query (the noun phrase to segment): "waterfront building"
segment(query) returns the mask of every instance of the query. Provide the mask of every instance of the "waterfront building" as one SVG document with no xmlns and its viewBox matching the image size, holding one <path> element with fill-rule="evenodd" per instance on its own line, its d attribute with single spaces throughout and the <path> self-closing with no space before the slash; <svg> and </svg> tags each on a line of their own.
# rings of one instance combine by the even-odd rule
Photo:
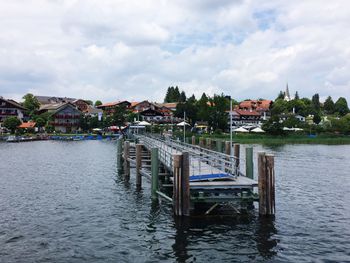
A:
<svg viewBox="0 0 350 263">
<path fill-rule="evenodd" d="M 82 112 L 73 104 L 69 102 L 65 103 L 49 104 L 41 106 L 38 112 L 40 113 L 48 112 L 52 114 L 50 125 L 52 125 L 56 132 L 68 133 L 77 131 L 80 126 L 80 119 Z"/>
<path fill-rule="evenodd" d="M 232 115 L 232 126 L 236 128 L 236 127 L 249 126 L 261 126 L 262 116 L 258 111 L 249 110 L 235 109 L 232 112 L 231 117 Z"/>
<path fill-rule="evenodd" d="M 39 102 L 41 105 L 52 104 L 63 103 L 76 101 L 76 99 L 74 98 L 63 97 L 47 96 L 34 96 Z"/>
<path fill-rule="evenodd" d="M 22 121 L 25 119 L 26 119 L 26 108 L 21 105 L 15 101 L 14 100 L 6 99 L 0 97 L 0 124 L 8 117 L 16 116 L 15 117 Z"/>
<path fill-rule="evenodd" d="M 130 102 L 126 101 L 117 101 L 115 102 L 111 102 L 102 104 L 96 107 L 97 108 L 103 110 L 103 111 L 106 115 L 110 115 L 114 113 L 115 109 L 115 107 L 120 106 L 124 106 L 126 108 L 130 108 L 131 104 Z"/>
</svg>

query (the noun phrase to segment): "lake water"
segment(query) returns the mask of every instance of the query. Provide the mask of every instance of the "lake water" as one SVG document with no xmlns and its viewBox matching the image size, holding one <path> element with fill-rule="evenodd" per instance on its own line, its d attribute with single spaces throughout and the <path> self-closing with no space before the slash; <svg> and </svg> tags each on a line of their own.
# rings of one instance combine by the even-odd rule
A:
<svg viewBox="0 0 350 263">
<path fill-rule="evenodd" d="M 40 141 L 24 143 L 0 143 L 0 262 L 198 262 L 233 262 L 237 261 L 262 262 L 350 262 L 350 146 L 296 145 L 289 145 L 271 148 L 254 145 L 255 155 L 259 150 L 275 154 L 276 190 L 276 215 L 274 220 L 259 219 L 258 211 L 243 216 L 226 218 L 197 218 L 178 220 L 173 217 L 171 207 L 165 203 L 152 204 L 150 196 L 150 183 L 144 178 L 142 191 L 137 192 L 133 173 L 128 184 L 117 172 L 116 161 L 116 143 L 109 141 L 89 141 L 69 142 Z"/>
</svg>

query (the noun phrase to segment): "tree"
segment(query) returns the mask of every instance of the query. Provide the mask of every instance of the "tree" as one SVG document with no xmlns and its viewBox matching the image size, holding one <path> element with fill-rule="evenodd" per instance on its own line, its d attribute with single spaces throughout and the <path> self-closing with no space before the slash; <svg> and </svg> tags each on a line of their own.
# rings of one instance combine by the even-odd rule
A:
<svg viewBox="0 0 350 263">
<path fill-rule="evenodd" d="M 340 116 L 345 116 L 348 112 L 349 114 L 349 110 L 347 102 L 345 98 L 344 97 L 340 97 L 336 102 L 334 106 L 334 108 L 335 112 L 339 113 Z"/>
<path fill-rule="evenodd" d="M 316 112 L 320 111 L 320 107 L 319 94 L 317 93 L 313 95 L 312 98 L 312 105 Z"/>
<path fill-rule="evenodd" d="M 207 96 L 204 92 L 201 97 L 197 102 L 197 112 L 198 110 L 197 116 L 199 120 L 204 121 L 208 121 L 209 116 L 209 112 L 208 101 L 209 101 Z"/>
<path fill-rule="evenodd" d="M 313 118 L 313 122 L 316 124 L 319 124 L 321 122 L 321 118 L 320 114 L 316 113 Z"/>
<path fill-rule="evenodd" d="M 36 121 L 36 126 L 39 128 L 41 128 L 45 126 L 46 124 L 46 120 L 44 118 L 38 117 L 37 119 L 36 117 L 35 123 Z"/>
<path fill-rule="evenodd" d="M 333 114 L 335 109 L 335 106 L 333 101 L 331 97 L 332 96 L 328 96 L 325 102 L 324 103 L 324 110 L 326 114 Z"/>
<path fill-rule="evenodd" d="M 186 95 L 184 91 L 183 90 L 180 94 L 179 98 L 179 102 L 186 102 Z"/>
<path fill-rule="evenodd" d="M 36 110 L 40 108 L 40 104 L 38 100 L 33 94 L 29 93 L 24 96 L 23 97 L 24 100 L 23 105 L 29 112 L 28 113 L 31 118 L 34 114 Z"/>
<path fill-rule="evenodd" d="M 282 91 L 280 91 L 276 99 L 276 100 L 280 99 L 284 99 L 284 92 Z"/>
<path fill-rule="evenodd" d="M 285 133 L 283 129 L 283 125 L 279 122 L 279 117 L 277 116 L 272 116 L 271 118 L 262 125 L 262 129 L 266 131 L 268 133 L 274 135 L 284 135 Z"/>
<path fill-rule="evenodd" d="M 300 100 L 299 95 L 297 90 L 294 97 L 294 100 L 299 100 L 299 98 Z"/>
<path fill-rule="evenodd" d="M 124 105 L 119 105 L 115 107 L 114 106 L 114 111 L 112 117 L 112 121 L 114 125 L 118 126 L 120 131 L 121 131 L 121 126 L 123 126 L 126 121 L 127 117 L 127 113 L 126 106 Z"/>
<path fill-rule="evenodd" d="M 8 117 L 5 119 L 3 124 L 4 126 L 5 127 L 11 131 L 11 133 L 14 133 L 17 128 L 21 123 L 21 122 L 17 117 L 11 116 L 12 117 Z"/>
<path fill-rule="evenodd" d="M 229 100 L 224 94 L 218 95 L 214 94 L 214 96 L 213 97 L 209 99 L 210 104 L 209 111 L 209 124 L 213 129 L 214 130 L 224 130 L 227 128 L 228 122 L 228 115 L 227 111 L 229 110 L 229 104 L 230 104 Z"/>
<path fill-rule="evenodd" d="M 96 100 L 94 106 L 95 104 L 95 107 L 102 105 L 102 102 L 100 100 Z"/>
</svg>

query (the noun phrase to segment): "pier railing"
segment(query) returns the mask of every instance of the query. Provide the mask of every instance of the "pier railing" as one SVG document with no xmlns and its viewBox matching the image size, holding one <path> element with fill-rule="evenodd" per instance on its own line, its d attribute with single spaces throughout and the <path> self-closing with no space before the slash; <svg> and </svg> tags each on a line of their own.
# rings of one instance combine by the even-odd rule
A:
<svg viewBox="0 0 350 263">
<path fill-rule="evenodd" d="M 198 175 L 219 173 L 228 174 L 235 177 L 240 175 L 239 168 L 239 164 L 236 157 L 204 148 L 199 146 L 181 142 L 170 138 L 163 138 L 159 136 L 145 135 L 137 135 L 138 138 L 146 148 L 150 149 L 156 146 L 159 150 L 159 159 L 169 170 L 173 170 L 173 154 L 184 152 L 188 152 L 190 157 L 190 167 L 191 175 Z"/>
</svg>

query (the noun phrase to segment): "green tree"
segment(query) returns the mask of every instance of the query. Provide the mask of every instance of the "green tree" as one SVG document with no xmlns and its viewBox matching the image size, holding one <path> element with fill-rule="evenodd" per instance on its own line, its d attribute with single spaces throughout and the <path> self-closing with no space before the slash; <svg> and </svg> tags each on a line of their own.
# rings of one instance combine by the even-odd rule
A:
<svg viewBox="0 0 350 263">
<path fill-rule="evenodd" d="M 85 100 L 85 102 L 92 106 L 93 105 L 93 101 L 89 100 Z"/>
<path fill-rule="evenodd" d="M 127 116 L 128 112 L 125 105 L 119 105 L 115 107 L 114 106 L 114 111 L 112 115 L 112 121 L 114 125 L 118 126 L 120 131 L 121 131 L 121 127 L 123 126 L 127 119 Z"/>
<path fill-rule="evenodd" d="M 316 112 L 319 112 L 320 111 L 320 107 L 319 94 L 317 93 L 313 95 L 312 98 L 312 105 Z"/>
<path fill-rule="evenodd" d="M 348 105 L 346 99 L 344 97 L 340 97 L 336 102 L 334 106 L 334 108 L 335 112 L 339 114 L 341 116 L 343 116 L 350 112 L 349 111 Z"/>
<path fill-rule="evenodd" d="M 29 116 L 32 118 L 36 110 L 38 110 L 40 108 L 40 104 L 38 100 L 33 94 L 29 93 L 24 96 L 23 97 L 24 100 L 23 105 L 28 111 Z"/>
<path fill-rule="evenodd" d="M 276 100 L 281 99 L 283 100 L 284 98 L 284 92 L 282 91 L 280 91 L 276 99 Z"/>
<path fill-rule="evenodd" d="M 21 123 L 21 122 L 17 117 L 11 116 L 12 117 L 8 117 L 5 119 L 3 124 L 4 126 L 5 127 L 11 131 L 11 133 L 14 133 L 17 128 Z"/>
<path fill-rule="evenodd" d="M 272 116 L 271 118 L 262 125 L 262 129 L 266 131 L 268 134 L 277 135 L 284 135 L 285 133 L 283 129 L 283 125 L 279 122 L 279 117 L 277 116 Z"/>
<path fill-rule="evenodd" d="M 217 96 L 215 93 L 213 97 L 209 99 L 210 104 L 209 111 L 209 124 L 213 129 L 214 131 L 220 129 L 220 130 L 224 130 L 227 128 L 228 124 L 228 113 L 230 101 L 229 100 L 224 94 L 218 95 Z"/>
<path fill-rule="evenodd" d="M 95 107 L 102 105 L 102 102 L 100 100 L 96 100 L 94 106 L 95 104 Z"/>
<path fill-rule="evenodd" d="M 46 121 L 45 119 L 41 117 L 37 117 L 35 121 L 36 123 L 36 125 L 39 129 L 45 126 L 46 125 Z"/>
<path fill-rule="evenodd" d="M 328 96 L 325 102 L 324 103 L 324 110 L 326 114 L 333 114 L 335 110 L 335 106 L 333 101 L 331 97 L 332 96 Z"/>
<path fill-rule="evenodd" d="M 316 113 L 313 118 L 313 122 L 316 124 L 319 124 L 321 122 L 321 118 L 320 114 Z"/>
<path fill-rule="evenodd" d="M 183 90 L 180 94 L 179 98 L 179 102 L 186 102 L 186 95 L 184 91 Z"/>
<path fill-rule="evenodd" d="M 206 94 L 204 92 L 201 97 L 197 102 L 197 107 L 198 115 L 197 113 L 198 120 L 204 121 L 208 121 L 209 119 L 209 108 L 208 104 L 209 100 Z"/>
<path fill-rule="evenodd" d="M 297 90 L 294 97 L 294 100 L 299 100 L 300 98 Z"/>
</svg>

